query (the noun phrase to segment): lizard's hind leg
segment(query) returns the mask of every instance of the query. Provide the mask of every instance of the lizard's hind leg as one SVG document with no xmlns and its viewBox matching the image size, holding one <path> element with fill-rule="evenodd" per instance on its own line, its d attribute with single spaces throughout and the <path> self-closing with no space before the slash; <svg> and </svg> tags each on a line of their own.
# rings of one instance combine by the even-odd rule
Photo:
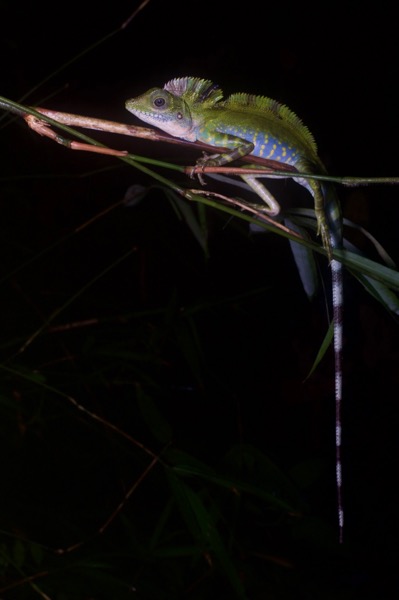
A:
<svg viewBox="0 0 399 600">
<path fill-rule="evenodd" d="M 279 204 L 271 193 L 258 179 L 258 177 L 251 175 L 241 175 L 242 178 L 261 199 L 266 203 L 269 208 L 264 210 L 271 216 L 277 216 L 280 212 L 281 209 Z"/>
</svg>

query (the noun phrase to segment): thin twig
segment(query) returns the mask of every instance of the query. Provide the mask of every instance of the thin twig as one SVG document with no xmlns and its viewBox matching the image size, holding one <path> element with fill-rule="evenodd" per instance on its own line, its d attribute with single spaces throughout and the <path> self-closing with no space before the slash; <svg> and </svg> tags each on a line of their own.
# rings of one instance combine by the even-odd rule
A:
<svg viewBox="0 0 399 600">
<path fill-rule="evenodd" d="M 267 223 L 301 240 L 302 240 L 302 236 L 284 225 L 276 221 L 264 213 L 267 209 L 258 204 L 252 204 L 214 192 L 197 189 L 191 189 L 190 192 L 200 195 L 217 198 L 227 203 L 243 209 L 255 215 L 258 219 Z"/>
<path fill-rule="evenodd" d="M 115 518 L 121 511 L 133 493 L 152 469 L 159 462 L 160 456 L 164 451 L 165 447 L 158 456 L 155 456 L 148 466 L 144 470 L 129 489 L 122 500 L 103 524 L 100 526 L 95 535 L 102 535 Z M 60 555 L 72 552 L 81 547 L 87 542 L 85 541 L 81 541 L 64 548 L 55 550 L 56 554 Z"/>
</svg>

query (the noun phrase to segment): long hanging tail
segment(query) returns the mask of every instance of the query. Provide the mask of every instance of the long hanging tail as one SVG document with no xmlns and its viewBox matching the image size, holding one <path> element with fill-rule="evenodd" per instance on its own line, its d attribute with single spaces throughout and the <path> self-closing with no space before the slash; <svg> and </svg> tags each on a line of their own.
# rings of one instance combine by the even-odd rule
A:
<svg viewBox="0 0 399 600">
<path fill-rule="evenodd" d="M 342 374 L 343 360 L 342 362 L 343 342 L 343 273 L 342 264 L 336 260 L 332 260 L 330 265 L 332 277 L 332 295 L 334 330 L 334 352 L 335 374 L 335 453 L 336 475 L 337 508 L 338 512 L 339 542 L 343 543 L 344 515 L 342 485 L 342 461 L 341 457 L 342 453 L 342 423 L 341 423 L 343 379 Z"/>
<path fill-rule="evenodd" d="M 343 389 L 343 276 L 343 267 L 340 261 L 332 259 L 330 265 L 332 280 L 332 305 L 334 326 L 333 337 L 335 372 L 335 450 L 336 484 L 339 537 L 339 542 L 343 544 L 344 522 L 342 467 L 342 424 L 341 420 Z M 332 249 L 342 249 L 342 216 L 339 202 L 334 189 L 331 185 L 323 185 L 322 189 L 325 203 L 324 208 L 329 231 Z"/>
</svg>

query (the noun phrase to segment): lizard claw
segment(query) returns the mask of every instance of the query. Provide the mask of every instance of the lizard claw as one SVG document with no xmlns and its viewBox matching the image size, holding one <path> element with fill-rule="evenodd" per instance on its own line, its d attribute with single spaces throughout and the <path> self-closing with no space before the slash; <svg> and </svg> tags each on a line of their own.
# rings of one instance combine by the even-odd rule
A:
<svg viewBox="0 0 399 600">
<path fill-rule="evenodd" d="M 206 185 L 203 175 L 204 168 L 208 166 L 215 166 L 216 162 L 212 159 L 217 155 L 208 156 L 204 151 L 202 158 L 197 159 L 196 167 L 200 167 L 202 169 L 195 173 L 196 170 L 197 169 L 193 168 L 189 177 L 194 178 L 194 175 L 196 174 L 201 185 Z"/>
</svg>

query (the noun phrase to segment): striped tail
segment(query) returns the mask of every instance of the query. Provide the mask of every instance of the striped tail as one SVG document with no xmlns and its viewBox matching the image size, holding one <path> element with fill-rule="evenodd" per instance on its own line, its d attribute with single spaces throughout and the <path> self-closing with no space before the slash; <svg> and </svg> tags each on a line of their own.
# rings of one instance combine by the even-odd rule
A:
<svg viewBox="0 0 399 600">
<path fill-rule="evenodd" d="M 332 303 L 334 327 L 333 336 L 335 375 L 335 450 L 336 484 L 339 537 L 339 542 L 343 544 L 344 524 L 343 491 L 342 472 L 342 422 L 341 418 L 343 393 L 343 267 L 340 261 L 332 259 L 330 263 L 332 282 Z M 342 249 L 342 216 L 339 202 L 334 189 L 331 185 L 321 185 L 324 198 L 324 209 L 330 235 L 332 249 Z"/>
<path fill-rule="evenodd" d="M 343 363 L 342 359 L 343 345 L 343 274 L 342 264 L 336 260 L 332 260 L 330 265 L 332 277 L 332 295 L 334 330 L 334 352 L 335 374 L 335 451 L 337 504 L 339 532 L 339 542 L 343 543 L 344 516 L 342 485 L 342 420 L 341 422 L 343 381 L 342 371 Z"/>
</svg>

